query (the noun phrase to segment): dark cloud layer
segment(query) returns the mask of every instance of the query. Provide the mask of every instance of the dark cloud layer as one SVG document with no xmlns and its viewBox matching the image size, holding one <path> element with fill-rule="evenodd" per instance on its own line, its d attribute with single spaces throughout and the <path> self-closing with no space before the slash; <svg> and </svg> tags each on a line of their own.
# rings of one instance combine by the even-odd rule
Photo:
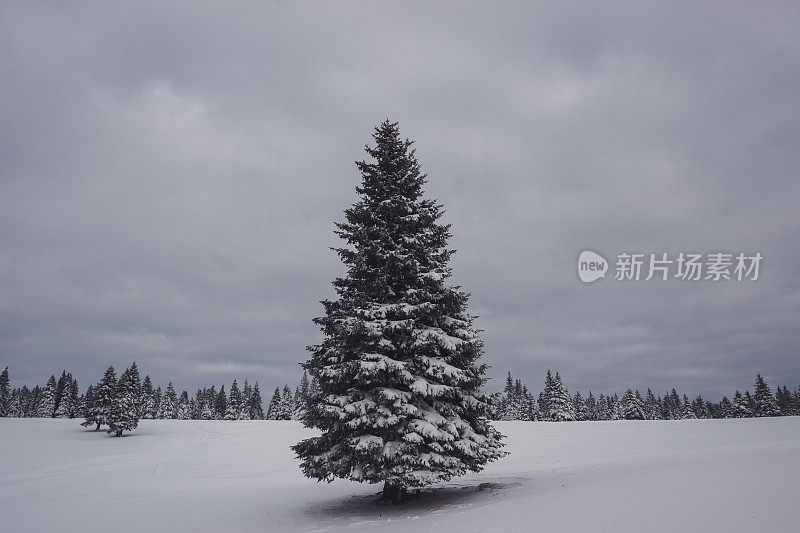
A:
<svg viewBox="0 0 800 533">
<path fill-rule="evenodd" d="M 594 4 L 314 4 L 129 3 L 112 8 L 98 4 L 6 2 L 0 8 L 0 359 L 20 382 L 41 382 L 55 369 L 70 368 L 83 384 L 98 379 L 105 364 L 136 361 L 159 382 L 174 379 L 181 388 L 228 381 L 246 375 L 269 386 L 296 379 L 305 346 L 320 339 L 312 320 L 342 268 L 327 247 L 335 244 L 332 224 L 353 199 L 358 176 L 353 165 L 375 124 L 389 116 L 417 143 L 418 155 L 429 176 L 428 192 L 444 202 L 453 230 L 455 280 L 471 292 L 494 378 L 509 370 L 538 386 L 545 368 L 561 369 L 571 390 L 619 391 L 629 387 L 678 388 L 714 396 L 748 386 L 757 370 L 774 383 L 800 384 L 799 332 L 800 184 L 800 43 L 796 36 L 800 10 L 793 4 L 669 3 Z M 765 257 L 761 279 L 752 283 L 602 282 L 586 287 L 575 278 L 576 254 L 585 247 L 603 252 L 760 251 Z"/>
</svg>

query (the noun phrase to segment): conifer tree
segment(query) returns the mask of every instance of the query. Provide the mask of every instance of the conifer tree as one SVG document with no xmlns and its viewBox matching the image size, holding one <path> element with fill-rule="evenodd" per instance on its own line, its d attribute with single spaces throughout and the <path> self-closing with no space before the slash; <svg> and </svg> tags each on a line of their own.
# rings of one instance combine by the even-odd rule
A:
<svg viewBox="0 0 800 533">
<path fill-rule="evenodd" d="M 644 404 L 646 418 L 650 420 L 655 420 L 661 418 L 661 408 L 658 401 L 649 387 L 646 393 Z"/>
<path fill-rule="evenodd" d="M 383 497 L 394 502 L 402 499 L 408 487 L 418 487 L 480 469 L 487 462 L 502 456 L 500 438 L 487 420 L 490 413 L 489 396 L 480 390 L 485 381 L 485 366 L 477 363 L 483 348 L 466 307 L 469 295 L 445 283 L 452 273 L 448 263 L 453 251 L 447 248 L 450 226 L 438 223 L 443 209 L 435 200 L 422 199 L 424 179 L 409 140 L 400 139 L 397 124 L 386 121 L 374 130 L 375 147 L 365 149 L 375 161 L 356 163 L 362 175 L 358 201 L 345 211 L 346 222 L 337 224 L 337 233 L 347 245 L 336 250 L 349 271 L 334 283 L 338 298 L 324 303 L 326 315 L 315 320 L 325 334 L 322 344 L 310 348 L 312 356 L 303 366 L 319 383 L 320 390 L 305 413 L 304 424 L 323 432 L 294 446 L 306 475 L 322 481 L 339 477 L 373 483 L 384 482 Z"/>
<path fill-rule="evenodd" d="M 593 394 L 590 388 L 589 394 L 586 400 L 587 420 L 591 420 L 594 421 L 598 420 L 598 414 L 597 401 L 593 395 Z"/>
<path fill-rule="evenodd" d="M 575 420 L 575 414 L 572 399 L 567 390 L 563 384 L 560 374 L 556 371 L 556 376 L 552 379 L 549 419 L 553 421 L 570 421 Z"/>
<path fill-rule="evenodd" d="M 753 414 L 748 403 L 745 398 L 740 392 L 739 390 L 736 390 L 733 401 L 733 416 L 736 418 L 742 418 L 751 417 Z"/>
<path fill-rule="evenodd" d="M 252 393 L 250 397 L 249 408 L 250 410 L 249 415 L 250 419 L 259 420 L 263 420 L 265 417 L 263 409 L 263 402 L 258 381 L 256 381 L 253 387 Z"/>
<path fill-rule="evenodd" d="M 0 372 L 0 417 L 7 417 L 9 414 L 11 399 L 10 382 L 8 368 L 7 365 L 1 374 Z"/>
<path fill-rule="evenodd" d="M 644 405 L 640 397 L 629 388 L 626 392 L 622 399 L 623 409 L 623 418 L 627 420 L 644 420 L 646 416 Z"/>
<path fill-rule="evenodd" d="M 151 379 L 149 375 L 146 375 L 142 384 L 140 402 L 139 401 L 140 409 L 140 418 L 145 419 L 154 419 L 157 415 L 154 397 L 155 391 L 152 385 Z"/>
<path fill-rule="evenodd" d="M 67 374 L 65 378 L 58 406 L 56 409 L 55 416 L 61 418 L 74 418 L 78 407 L 78 402 L 79 398 L 78 393 L 78 387 L 77 380 L 74 379 L 71 374 Z"/>
<path fill-rule="evenodd" d="M 251 387 L 248 382 L 247 378 L 245 378 L 244 385 L 242 389 L 242 397 L 241 404 L 238 415 L 238 419 L 243 420 L 250 420 L 251 418 L 250 408 L 251 404 L 253 391 Z"/>
<path fill-rule="evenodd" d="M 754 415 L 758 417 L 762 417 L 779 416 L 780 414 L 777 404 L 767 383 L 759 373 L 755 382 L 755 390 L 753 398 L 755 403 Z"/>
<path fill-rule="evenodd" d="M 291 390 L 288 385 L 285 385 L 283 391 L 281 399 L 281 403 L 279 419 L 284 420 L 291 420 L 293 416 L 294 412 L 294 403 L 293 396 Z"/>
<path fill-rule="evenodd" d="M 170 381 L 159 405 L 159 409 L 157 415 L 157 419 L 174 419 L 178 417 L 178 401 L 176 392 L 171 381 Z"/>
<path fill-rule="evenodd" d="M 187 420 L 191 418 L 191 407 L 190 402 L 187 391 L 183 390 L 179 398 L 178 403 L 177 410 L 177 414 L 176 418 L 180 420 Z"/>
<path fill-rule="evenodd" d="M 57 384 L 55 376 L 51 374 L 51 376 L 42 392 L 38 405 L 38 417 L 49 418 L 53 417 L 55 413 L 56 405 Z"/>
<path fill-rule="evenodd" d="M 101 425 L 108 424 L 112 406 L 115 400 L 117 389 L 117 383 L 116 374 L 113 366 L 109 366 L 104 375 L 102 380 L 94 389 L 91 400 L 87 399 L 88 403 L 85 415 L 86 419 L 82 424 L 84 426 L 96 425 L 95 431 L 99 430 Z"/>
<path fill-rule="evenodd" d="M 214 418 L 218 420 L 224 419 L 227 408 L 227 398 L 224 385 L 222 385 L 215 398 L 214 403 Z"/>
<path fill-rule="evenodd" d="M 683 394 L 683 405 L 681 419 L 696 419 L 697 417 L 690 403 L 686 394 Z"/>
<path fill-rule="evenodd" d="M 273 395 L 268 406 L 267 418 L 271 420 L 278 420 L 280 415 L 281 407 L 281 399 L 280 390 L 277 386 L 274 391 Z"/>
<path fill-rule="evenodd" d="M 240 415 L 242 404 L 242 396 L 235 378 L 230 389 L 228 401 L 226 407 L 224 418 L 226 420 L 238 420 Z"/>
<path fill-rule="evenodd" d="M 118 382 L 108 421 L 109 429 L 106 431 L 116 437 L 122 437 L 124 431 L 131 431 L 137 427 L 139 418 L 139 402 L 141 392 L 137 377 L 130 367 L 123 372 Z"/>
<path fill-rule="evenodd" d="M 575 420 L 580 421 L 587 420 L 587 413 L 586 404 L 580 392 L 581 391 L 577 391 L 573 401 L 574 406 L 573 410 L 575 414 Z"/>
<path fill-rule="evenodd" d="M 159 385 L 153 392 L 152 398 L 152 402 L 151 406 L 154 419 L 158 418 L 161 412 L 161 403 L 163 400 L 163 394 L 162 390 Z"/>
</svg>

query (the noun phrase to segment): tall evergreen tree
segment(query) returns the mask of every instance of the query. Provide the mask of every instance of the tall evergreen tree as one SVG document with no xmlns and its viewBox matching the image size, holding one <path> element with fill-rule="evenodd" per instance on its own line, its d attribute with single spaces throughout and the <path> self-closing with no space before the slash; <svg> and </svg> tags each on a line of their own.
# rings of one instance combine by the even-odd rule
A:
<svg viewBox="0 0 800 533">
<path fill-rule="evenodd" d="M 153 419 L 157 417 L 156 407 L 154 399 L 155 390 L 153 388 L 150 376 L 146 375 L 142 384 L 141 391 L 141 395 L 139 403 L 140 407 L 140 418 L 145 419 Z"/>
<path fill-rule="evenodd" d="M 121 437 L 124 431 L 131 431 L 137 428 L 139 417 L 140 386 L 133 371 L 129 368 L 123 372 L 117 384 L 114 400 L 112 404 L 108 422 L 109 426 L 108 433 L 112 434 L 116 437 Z"/>
<path fill-rule="evenodd" d="M 283 394 L 282 393 L 280 408 L 279 413 L 279 419 L 284 420 L 291 420 L 293 416 L 294 412 L 294 401 L 293 396 L 291 390 L 288 385 L 284 385 Z"/>
<path fill-rule="evenodd" d="M 181 394 L 178 402 L 176 418 L 180 420 L 187 420 L 191 418 L 191 410 L 190 401 L 188 395 L 188 393 L 185 389 Z"/>
<path fill-rule="evenodd" d="M 683 395 L 682 419 L 696 419 L 697 417 L 690 403 L 686 394 Z"/>
<path fill-rule="evenodd" d="M 253 390 L 250 399 L 249 407 L 250 411 L 250 419 L 259 420 L 263 420 L 265 417 L 263 409 L 263 402 L 258 381 L 256 381 L 253 387 Z"/>
<path fill-rule="evenodd" d="M 577 391 L 574 398 L 573 402 L 574 406 L 573 410 L 575 414 L 575 420 L 580 421 L 587 420 L 587 410 L 585 401 L 581 395 L 580 391 Z"/>
<path fill-rule="evenodd" d="M 0 372 L 0 417 L 7 417 L 9 414 L 11 399 L 10 382 L 8 368 L 7 365 L 1 374 Z"/>
<path fill-rule="evenodd" d="M 242 389 L 242 398 L 240 407 L 238 415 L 238 419 L 243 420 L 248 420 L 252 419 L 250 410 L 252 398 L 253 393 L 252 388 L 249 384 L 247 378 L 245 378 L 244 385 Z"/>
<path fill-rule="evenodd" d="M 281 407 L 281 399 L 280 390 L 277 386 L 274 391 L 273 395 L 268 406 L 267 414 L 267 418 L 271 420 L 278 420 L 280 415 Z"/>
<path fill-rule="evenodd" d="M 38 417 L 49 418 L 54 417 L 56 406 L 57 384 L 55 376 L 51 374 L 51 376 L 42 392 L 38 405 Z"/>
<path fill-rule="evenodd" d="M 214 403 L 214 418 L 218 420 L 224 419 L 227 408 L 227 398 L 224 385 L 222 385 L 215 398 Z"/>
<path fill-rule="evenodd" d="M 101 425 L 108 424 L 111 410 L 115 400 L 117 389 L 117 383 L 116 374 L 113 366 L 109 366 L 104 375 L 100 383 L 94 388 L 92 397 L 90 400 L 87 393 L 87 404 L 83 426 L 95 425 L 95 431 L 99 430 Z"/>
<path fill-rule="evenodd" d="M 753 398 L 755 402 L 754 414 L 758 417 L 767 417 L 781 415 L 774 397 L 773 396 L 771 390 L 766 381 L 759 373 L 757 376 L 755 383 L 755 390 Z"/>
<path fill-rule="evenodd" d="M 489 461 L 502 456 L 500 437 L 487 420 L 490 413 L 489 396 L 480 390 L 485 381 L 485 366 L 477 363 L 483 348 L 466 307 L 469 295 L 445 283 L 452 273 L 448 263 L 453 251 L 448 249 L 449 226 L 438 223 L 443 208 L 434 200 L 422 199 L 424 179 L 409 140 L 401 140 L 397 124 L 386 121 L 374 130 L 375 147 L 365 149 L 375 161 L 356 163 L 362 175 L 358 201 L 345 211 L 346 222 L 337 224 L 337 233 L 348 245 L 336 250 L 349 272 L 334 282 L 338 299 L 324 302 L 325 316 L 315 320 L 325 335 L 322 345 L 311 347 L 312 357 L 302 366 L 318 381 L 321 390 L 304 415 L 304 425 L 322 430 L 322 434 L 293 446 L 306 476 L 326 481 L 338 477 L 383 484 L 383 497 L 393 501 L 402 499 L 407 487 L 418 487 L 480 469 Z"/>
<path fill-rule="evenodd" d="M 552 390 L 549 408 L 549 419 L 553 421 L 570 421 L 575 420 L 574 408 L 572 399 L 563 383 L 559 373 L 557 371 L 555 376 L 552 380 L 551 390 Z"/>
<path fill-rule="evenodd" d="M 242 404 L 242 396 L 235 378 L 230 389 L 228 401 L 225 412 L 224 419 L 229 420 L 239 420 Z"/>
<path fill-rule="evenodd" d="M 646 419 L 645 407 L 640 397 L 632 391 L 629 387 L 622 399 L 623 409 L 623 418 L 627 420 L 642 420 Z"/>
<path fill-rule="evenodd" d="M 176 419 L 178 416 L 178 398 L 172 382 L 170 381 L 160 403 L 157 415 L 157 419 Z"/>
</svg>

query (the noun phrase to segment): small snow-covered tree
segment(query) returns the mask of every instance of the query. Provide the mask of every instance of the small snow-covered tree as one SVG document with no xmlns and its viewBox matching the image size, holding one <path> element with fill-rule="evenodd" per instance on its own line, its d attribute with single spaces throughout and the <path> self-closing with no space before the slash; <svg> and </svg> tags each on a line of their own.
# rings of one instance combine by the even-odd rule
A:
<svg viewBox="0 0 800 533">
<path fill-rule="evenodd" d="M 241 392 L 239 389 L 238 384 L 235 378 L 230 389 L 228 401 L 226 407 L 224 418 L 226 420 L 238 420 L 239 418 L 242 405 L 242 399 Z"/>
<path fill-rule="evenodd" d="M 755 390 L 753 398 L 755 403 L 754 415 L 758 417 L 764 417 L 779 416 L 780 414 L 776 401 L 766 381 L 759 373 L 755 381 Z"/>
<path fill-rule="evenodd" d="M 121 437 L 124 431 L 131 431 L 137 427 L 139 418 L 139 403 L 141 391 L 138 380 L 130 368 L 123 372 L 117 384 L 114 398 L 112 403 L 108 421 L 109 429 L 106 431 L 116 437 Z"/>
<path fill-rule="evenodd" d="M 258 381 L 256 381 L 254 385 L 249 404 L 249 413 L 250 419 L 259 420 L 263 420 L 265 416 L 263 409 L 263 401 Z"/>
<path fill-rule="evenodd" d="M 745 398 L 740 392 L 739 390 L 736 390 L 732 404 L 732 411 L 733 417 L 738 418 L 746 418 L 754 416 Z"/>
<path fill-rule="evenodd" d="M 623 418 L 627 420 L 642 420 L 646 419 L 645 407 L 640 397 L 629 388 L 626 392 L 622 399 L 623 409 Z"/>
<path fill-rule="evenodd" d="M 142 384 L 139 403 L 140 409 L 140 418 L 145 419 L 153 419 L 157 417 L 156 406 L 154 398 L 155 393 L 150 376 L 146 375 Z"/>
<path fill-rule="evenodd" d="M 375 147 L 366 149 L 375 162 L 357 162 L 362 177 L 358 201 L 345 211 L 346 221 L 337 225 L 339 235 L 347 244 L 336 251 L 347 268 L 347 275 L 333 282 L 338 298 L 324 303 L 326 315 L 315 320 L 325 334 L 322 344 L 310 348 L 312 356 L 303 366 L 319 382 L 320 392 L 310 402 L 303 419 L 305 426 L 321 429 L 322 434 L 303 441 L 294 446 L 306 476 L 329 481 L 337 477 L 373 483 L 384 482 L 383 497 L 394 502 L 402 499 L 408 487 L 418 487 L 481 469 L 487 462 L 502 456 L 500 438 L 487 419 L 490 413 L 489 395 L 481 391 L 486 367 L 477 363 L 483 347 L 466 307 L 469 295 L 445 283 L 452 273 L 448 263 L 453 251 L 448 249 L 449 226 L 438 222 L 443 208 L 434 200 L 422 199 L 424 179 L 409 140 L 401 140 L 397 124 L 386 121 L 374 130 Z"/>
<path fill-rule="evenodd" d="M 686 394 L 683 394 L 683 407 L 682 412 L 681 419 L 696 419 L 697 417 L 690 403 Z"/>
<path fill-rule="evenodd" d="M 573 409 L 575 416 L 575 420 L 579 421 L 583 421 L 587 420 L 587 410 L 585 401 L 580 392 L 581 391 L 577 391 L 574 398 L 573 403 Z"/>
<path fill-rule="evenodd" d="M 559 373 L 557 371 L 554 379 L 552 379 L 550 403 L 549 408 L 549 419 L 553 421 L 571 421 L 575 420 L 575 414 L 572 399 L 563 383 Z"/>
<path fill-rule="evenodd" d="M 170 380 L 159 405 L 157 416 L 158 419 L 174 419 L 178 417 L 178 405 L 177 394 L 171 381 Z"/>
<path fill-rule="evenodd" d="M 177 409 L 177 414 L 176 418 L 180 420 L 187 420 L 191 418 L 191 411 L 190 400 L 188 396 L 188 392 L 184 389 L 179 397 Z"/>
<path fill-rule="evenodd" d="M 214 403 L 214 418 L 218 420 L 224 419 L 227 408 L 227 396 L 225 392 L 225 387 L 222 385 L 216 396 Z"/>
<path fill-rule="evenodd" d="M 278 420 L 280 415 L 281 407 L 281 400 L 280 389 L 276 387 L 273 394 L 268 406 L 267 415 L 268 420 Z"/>
<path fill-rule="evenodd" d="M 95 432 L 103 425 L 107 425 L 109 420 L 111 409 L 115 399 L 117 390 L 117 383 L 116 374 L 113 366 L 109 366 L 104 375 L 102 380 L 94 389 L 91 399 L 87 393 L 87 404 L 83 426 L 95 425 Z"/>
<path fill-rule="evenodd" d="M 10 382 L 8 369 L 7 365 L 1 374 L 0 372 L 0 417 L 5 417 L 9 416 L 11 400 Z"/>
<path fill-rule="evenodd" d="M 589 394 L 586 400 L 586 404 L 587 418 L 585 419 L 594 421 L 598 420 L 598 408 L 597 401 L 594 396 L 590 388 Z"/>
<path fill-rule="evenodd" d="M 242 398 L 240 407 L 238 415 L 238 419 L 243 420 L 249 420 L 252 418 L 250 412 L 250 407 L 253 393 L 252 388 L 249 384 L 247 378 L 245 378 L 244 385 L 242 389 Z"/>
<path fill-rule="evenodd" d="M 279 419 L 284 420 L 291 420 L 293 416 L 294 412 L 294 399 L 291 390 L 288 385 L 285 385 L 283 391 L 281 399 Z"/>
<path fill-rule="evenodd" d="M 42 394 L 39 400 L 38 409 L 38 417 L 49 418 L 53 417 L 55 412 L 57 399 L 56 400 L 57 390 L 57 384 L 55 376 L 51 374 L 51 376 L 42 392 Z"/>
</svg>

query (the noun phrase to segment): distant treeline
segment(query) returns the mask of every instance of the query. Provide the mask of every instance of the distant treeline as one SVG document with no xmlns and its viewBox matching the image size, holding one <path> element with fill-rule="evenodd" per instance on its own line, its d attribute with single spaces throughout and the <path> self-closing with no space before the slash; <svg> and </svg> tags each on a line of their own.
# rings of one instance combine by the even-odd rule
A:
<svg viewBox="0 0 800 533">
<path fill-rule="evenodd" d="M 235 379 L 226 392 L 225 386 L 198 389 L 192 398 L 185 389 L 178 395 L 170 381 L 165 389 L 154 387 L 148 374 L 140 383 L 136 362 L 117 379 L 111 366 L 98 384 L 89 386 L 82 395 L 77 382 L 70 373 L 63 371 L 59 379 L 52 375 L 44 386 L 11 388 L 8 367 L 0 375 L 0 417 L 82 418 L 96 420 L 99 416 L 106 425 L 108 414 L 97 414 L 98 397 L 105 394 L 106 409 L 109 413 L 113 404 L 110 396 L 126 396 L 136 412 L 128 413 L 137 419 L 248 420 L 255 419 L 300 420 L 307 401 L 318 392 L 317 382 L 304 373 L 294 391 L 287 385 L 275 388 L 265 413 L 258 381 L 251 386 L 246 377 L 241 388 Z M 565 421 L 635 419 L 665 420 L 699 418 L 737 418 L 800 415 L 800 387 L 794 391 L 779 386 L 774 393 L 759 373 L 755 380 L 753 393 L 736 390 L 731 399 L 724 395 L 719 402 L 709 402 L 698 396 L 693 400 L 673 389 L 659 397 L 648 388 L 643 397 L 638 390 L 628 389 L 620 399 L 617 393 L 595 397 L 592 391 L 584 398 L 578 390 L 574 396 L 569 394 L 558 371 L 554 377 L 548 369 L 542 390 L 537 396 L 519 379 L 514 379 L 508 372 L 503 392 L 492 394 L 492 418 L 496 420 Z M 123 376 L 130 382 L 122 385 Z"/>
<path fill-rule="evenodd" d="M 126 371 L 130 380 L 125 386 L 131 389 L 124 394 L 130 396 L 135 407 L 137 419 L 247 420 L 252 419 L 290 420 L 298 418 L 308 396 L 316 390 L 316 380 L 309 381 L 305 373 L 293 393 L 287 383 L 282 390 L 276 387 L 265 413 L 260 386 L 257 381 L 251 386 L 246 377 L 241 388 L 236 378 L 226 392 L 225 386 L 198 389 L 192 398 L 185 389 L 179 395 L 170 381 L 165 389 L 160 386 L 154 387 L 148 374 L 140 383 L 138 369 L 134 363 Z M 0 416 L 24 418 L 92 418 L 92 408 L 100 394 L 121 396 L 123 392 L 122 374 L 118 380 L 113 367 L 109 367 L 101 380 L 95 385 L 90 385 L 85 392 L 81 393 L 76 379 L 64 369 L 59 379 L 52 375 L 44 386 L 36 385 L 31 389 L 26 385 L 11 389 L 8 366 L 0 375 Z M 113 389 L 108 381 L 114 379 Z"/>
<path fill-rule="evenodd" d="M 648 388 L 644 397 L 636 390 L 628 389 L 621 398 L 615 393 L 611 395 L 600 394 L 596 399 L 591 389 L 585 399 L 578 390 L 574 396 L 569 394 L 558 371 L 554 377 L 549 369 L 545 377 L 544 388 L 536 397 L 520 379 L 514 379 L 508 372 L 504 392 L 492 395 L 493 419 L 498 420 L 549 421 L 615 420 L 621 419 L 662 420 L 705 418 L 738 418 L 800 415 L 800 386 L 794 393 L 785 386 L 777 388 L 775 394 L 760 374 L 755 378 L 753 395 L 746 389 L 744 394 L 736 390 L 731 401 L 726 395 L 718 402 L 705 401 L 701 395 L 690 401 L 686 394 L 679 395 L 675 388 L 661 396 L 657 396 Z"/>
</svg>

